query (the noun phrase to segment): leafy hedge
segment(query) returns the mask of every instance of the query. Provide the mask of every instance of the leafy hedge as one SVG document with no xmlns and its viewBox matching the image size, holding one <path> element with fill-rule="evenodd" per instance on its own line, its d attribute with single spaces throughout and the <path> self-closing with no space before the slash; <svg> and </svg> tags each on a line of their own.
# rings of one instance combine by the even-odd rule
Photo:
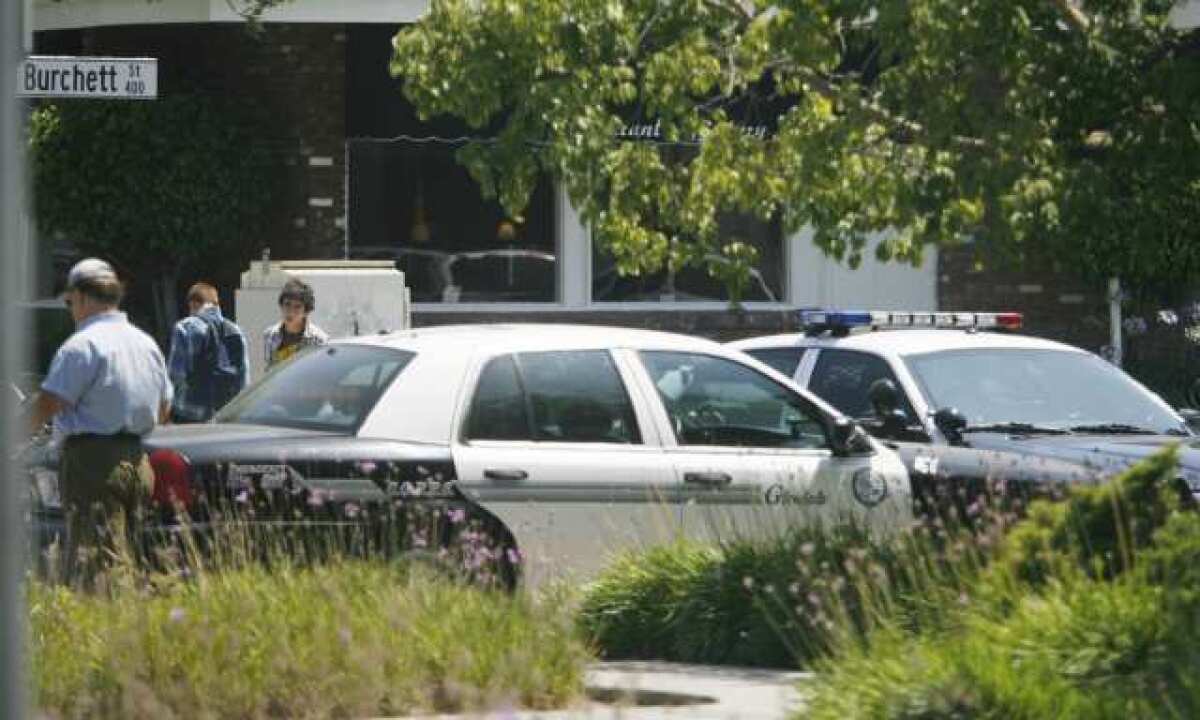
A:
<svg viewBox="0 0 1200 720">
<path fill-rule="evenodd" d="M 913 624 L 941 622 L 934 610 L 960 581 L 954 575 L 973 575 L 983 563 L 979 548 L 953 549 L 945 532 L 920 530 L 893 543 L 878 543 L 860 528 L 844 527 L 828 530 L 799 526 L 776 538 L 767 540 L 731 539 L 716 546 L 681 540 L 672 545 L 622 556 L 586 591 L 580 613 L 580 624 L 599 652 L 609 659 L 651 658 L 675 661 L 773 667 L 797 667 L 825 654 L 841 635 L 863 636 L 882 617 L 903 614 Z"/>
<path fill-rule="evenodd" d="M 1146 461 L 1105 486 L 1074 489 L 1064 504 L 1035 503 L 1029 516 L 1006 537 L 994 562 L 971 584 L 968 602 L 947 609 L 944 629 L 913 632 L 897 622 L 881 623 L 863 644 L 842 644 L 833 656 L 817 664 L 821 671 L 804 718 L 948 719 L 953 718 L 1183 718 L 1200 716 L 1200 544 L 1200 518 L 1181 498 L 1174 452 L 1168 450 Z"/>
<path fill-rule="evenodd" d="M 620 559 L 586 592 L 580 624 L 604 656 L 772 666 L 809 665 L 819 671 L 803 717 L 904 719 L 1200 717 L 1200 518 L 1179 482 L 1175 450 L 1167 449 L 1104 485 L 1072 488 L 1064 501 L 1036 501 L 1020 519 L 1010 511 L 985 510 L 968 528 L 953 529 L 938 521 L 922 524 L 888 544 L 878 544 L 851 528 L 828 533 L 801 528 L 773 541 L 731 540 L 714 547 L 685 542 Z"/>
</svg>

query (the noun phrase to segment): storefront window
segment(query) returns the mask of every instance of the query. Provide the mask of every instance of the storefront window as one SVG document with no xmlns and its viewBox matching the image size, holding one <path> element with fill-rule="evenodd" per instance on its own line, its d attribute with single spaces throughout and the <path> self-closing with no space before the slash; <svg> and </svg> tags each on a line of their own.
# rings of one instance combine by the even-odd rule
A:
<svg viewBox="0 0 1200 720">
<path fill-rule="evenodd" d="M 455 146 L 451 143 L 357 140 L 349 141 L 350 253 L 354 259 L 393 259 L 404 273 L 415 302 L 448 303 L 500 302 L 554 302 L 557 298 L 557 258 L 555 241 L 553 195 L 549 181 L 540 182 L 521 222 L 509 217 L 497 201 L 484 201 L 476 183 L 454 157 Z"/>
<path fill-rule="evenodd" d="M 593 246 L 592 298 L 594 302 L 681 302 L 728 301 L 728 293 L 722 280 L 709 275 L 707 268 L 698 266 L 635 276 L 621 276 L 610 253 Z M 784 270 L 782 228 L 778 221 L 763 221 L 752 215 L 726 215 L 720 221 L 718 246 L 735 241 L 742 241 L 757 248 L 759 256 L 741 300 L 745 302 L 782 302 L 784 298 L 783 281 Z M 715 254 L 712 259 L 719 263 L 725 260 Z"/>
</svg>

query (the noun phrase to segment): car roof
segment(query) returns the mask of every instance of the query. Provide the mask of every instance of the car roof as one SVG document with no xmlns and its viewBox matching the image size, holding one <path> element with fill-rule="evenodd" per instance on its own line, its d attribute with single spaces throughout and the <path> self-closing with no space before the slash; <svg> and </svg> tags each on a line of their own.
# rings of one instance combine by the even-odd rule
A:
<svg viewBox="0 0 1200 720">
<path fill-rule="evenodd" d="M 636 349 L 661 349 L 729 353 L 722 345 L 706 339 L 657 331 L 610 326 L 537 323 L 498 323 L 450 325 L 418 328 L 377 335 L 343 339 L 338 342 L 390 347 L 417 352 L 437 350 L 463 350 L 484 344 L 492 351 L 533 351 L 620 347 Z"/>
<path fill-rule="evenodd" d="M 1087 352 L 1070 345 L 1025 335 L 983 331 L 979 332 L 951 329 L 904 329 L 863 332 L 841 337 L 809 337 L 801 333 L 783 334 L 745 339 L 729 344 L 740 350 L 787 346 L 810 347 L 825 347 L 873 352 L 878 354 L 904 356 L 950 350 L 991 349 L 1015 349 Z"/>
</svg>

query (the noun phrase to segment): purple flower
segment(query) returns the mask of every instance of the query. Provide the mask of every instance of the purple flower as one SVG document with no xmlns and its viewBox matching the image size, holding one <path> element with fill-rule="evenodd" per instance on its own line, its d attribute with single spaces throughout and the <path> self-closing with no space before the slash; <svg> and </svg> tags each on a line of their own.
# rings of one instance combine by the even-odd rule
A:
<svg viewBox="0 0 1200 720">
<path fill-rule="evenodd" d="M 186 616 L 186 613 L 184 609 L 179 607 L 173 607 L 168 614 L 168 621 L 171 623 L 178 623 L 184 620 Z"/>
<path fill-rule="evenodd" d="M 240 504 L 246 504 L 249 500 L 249 493 L 247 489 L 243 489 L 239 491 L 235 497 L 235 501 Z"/>
<path fill-rule="evenodd" d="M 372 474 L 376 471 L 377 467 L 376 463 L 368 461 L 358 463 L 358 470 L 362 473 L 368 475 Z"/>
<path fill-rule="evenodd" d="M 523 558 L 521 553 L 517 548 L 506 548 L 505 554 L 508 562 L 513 565 L 521 564 Z"/>
<path fill-rule="evenodd" d="M 324 505 L 326 501 L 326 496 L 325 492 L 319 489 L 310 490 L 307 500 L 308 505 L 315 507 L 319 507 Z"/>
<path fill-rule="evenodd" d="M 352 519 L 357 517 L 360 513 L 360 507 L 355 503 L 349 502 L 345 504 L 343 509 L 345 516 Z"/>
<path fill-rule="evenodd" d="M 446 513 L 447 519 L 453 524 L 460 524 L 466 520 L 466 513 L 464 509 L 460 508 L 450 508 Z"/>
</svg>

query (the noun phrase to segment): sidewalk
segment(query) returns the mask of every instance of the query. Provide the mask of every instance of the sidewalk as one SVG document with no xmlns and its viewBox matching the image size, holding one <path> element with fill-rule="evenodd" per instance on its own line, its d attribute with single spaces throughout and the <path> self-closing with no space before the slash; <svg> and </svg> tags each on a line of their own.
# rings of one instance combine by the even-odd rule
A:
<svg viewBox="0 0 1200 720">
<path fill-rule="evenodd" d="M 447 720 L 451 718 L 487 718 L 491 720 L 566 720 L 580 718 L 591 720 L 646 720 L 695 718 L 699 720 L 784 720 L 801 708 L 800 682 L 811 677 L 811 673 L 654 662 L 611 662 L 596 664 L 589 668 L 586 681 L 592 702 L 573 709 L 547 712 L 501 711 L 480 715 L 438 716 Z"/>
</svg>

